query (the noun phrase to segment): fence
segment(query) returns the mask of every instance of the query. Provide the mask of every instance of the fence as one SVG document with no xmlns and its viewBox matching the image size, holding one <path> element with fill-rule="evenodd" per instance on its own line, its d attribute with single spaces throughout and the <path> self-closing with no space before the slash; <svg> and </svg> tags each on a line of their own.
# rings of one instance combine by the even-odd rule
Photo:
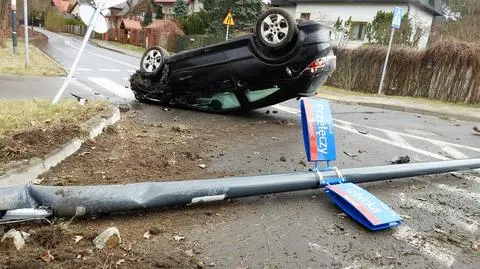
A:
<svg viewBox="0 0 480 269">
<path fill-rule="evenodd" d="M 87 30 L 88 27 L 83 25 L 64 25 L 63 27 L 63 31 L 64 33 L 68 33 L 76 35 L 83 36 L 86 34 Z M 104 35 L 93 32 L 92 33 L 91 37 L 94 38 L 102 39 Z"/>
<path fill-rule="evenodd" d="M 393 48 L 390 57 L 385 83 L 384 93 L 395 95 L 421 97 L 451 102 L 480 103 L 480 43 L 468 43 L 452 40 L 444 41 L 431 46 L 426 50 L 420 51 L 409 48 Z M 337 69 L 327 83 L 331 85 L 351 90 L 372 93 L 377 93 L 380 82 L 381 73 L 387 50 L 382 46 L 368 46 L 353 50 L 337 50 Z"/>
</svg>

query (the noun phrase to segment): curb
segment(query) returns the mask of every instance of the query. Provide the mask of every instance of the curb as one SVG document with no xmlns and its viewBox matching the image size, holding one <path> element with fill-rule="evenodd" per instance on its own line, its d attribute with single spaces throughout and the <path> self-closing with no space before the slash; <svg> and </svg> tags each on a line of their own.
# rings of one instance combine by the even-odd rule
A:
<svg viewBox="0 0 480 269">
<path fill-rule="evenodd" d="M 139 53 L 137 56 L 135 53 L 131 52 L 126 52 L 122 50 L 116 49 L 114 48 L 101 45 L 101 44 L 94 40 L 91 40 L 92 43 L 101 48 L 109 50 L 115 52 L 120 53 L 124 55 L 127 55 L 133 57 L 140 58 L 143 56 Z"/>
<path fill-rule="evenodd" d="M 338 98 L 329 96 L 325 94 L 317 94 L 318 97 L 332 101 L 340 103 L 349 104 L 354 104 L 371 107 L 391 110 L 405 112 L 420 114 L 439 117 L 455 118 L 456 119 L 476 122 L 480 122 L 480 117 L 471 116 L 458 114 L 446 113 L 418 108 L 408 107 L 397 105 L 389 104 L 385 104 L 370 102 L 356 101 L 352 101 L 342 100 Z"/>
<path fill-rule="evenodd" d="M 68 68 L 65 67 L 60 64 L 51 57 L 46 53 L 39 48 L 35 46 L 34 42 L 31 42 L 31 43 L 35 49 L 36 48 L 40 53 L 53 62 L 63 70 L 64 70 L 65 74 L 64 76 L 58 76 L 61 77 L 66 77 L 68 74 Z M 46 36 L 44 37 L 48 40 L 49 39 L 48 36 L 47 36 L 42 33 L 34 30 L 32 30 L 40 34 L 41 35 Z"/>
<path fill-rule="evenodd" d="M 103 129 L 107 126 L 114 124 L 120 120 L 121 116 L 118 105 L 112 108 L 112 115 L 107 118 L 101 118 L 99 119 L 95 118 L 86 122 L 88 134 L 83 138 L 75 138 L 65 144 L 59 148 L 46 155 L 42 158 L 34 158 L 30 160 L 29 164 L 7 171 L 4 175 L 0 176 L 0 188 L 3 187 L 22 186 L 34 182 L 40 174 L 46 172 L 51 168 L 55 166 L 68 157 L 72 155 L 81 147 L 84 142 L 97 136 L 102 133 Z"/>
</svg>

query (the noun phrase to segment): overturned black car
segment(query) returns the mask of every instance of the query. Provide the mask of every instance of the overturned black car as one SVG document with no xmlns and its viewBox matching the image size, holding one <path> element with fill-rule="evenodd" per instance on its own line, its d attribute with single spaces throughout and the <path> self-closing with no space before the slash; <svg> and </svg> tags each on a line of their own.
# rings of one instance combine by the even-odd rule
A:
<svg viewBox="0 0 480 269">
<path fill-rule="evenodd" d="M 167 51 L 159 47 L 154 47 L 147 50 L 141 59 L 140 68 L 130 79 L 131 88 L 137 100 L 141 102 L 184 107 L 192 109 L 215 112 L 223 112 L 255 109 L 275 104 L 295 97 L 312 96 L 336 68 L 336 58 L 333 52 L 333 44 L 331 40 L 331 27 L 312 21 L 295 21 L 287 11 L 279 8 L 273 8 L 264 12 L 258 19 L 254 33 L 213 45 L 169 56 Z"/>
</svg>

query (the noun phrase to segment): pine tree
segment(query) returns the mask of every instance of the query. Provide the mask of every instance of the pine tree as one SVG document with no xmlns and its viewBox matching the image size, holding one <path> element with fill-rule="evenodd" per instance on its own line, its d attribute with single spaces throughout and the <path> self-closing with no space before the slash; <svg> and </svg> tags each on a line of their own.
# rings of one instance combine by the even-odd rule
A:
<svg viewBox="0 0 480 269">
<path fill-rule="evenodd" d="M 155 19 L 164 19 L 163 9 L 162 5 L 157 5 L 156 10 L 156 14 Z"/>
<path fill-rule="evenodd" d="M 176 18 L 180 18 L 185 17 L 188 13 L 188 7 L 185 1 L 183 0 L 176 0 L 176 1 L 173 7 L 173 11 L 174 15 Z"/>
<path fill-rule="evenodd" d="M 152 11 L 151 13 L 150 9 L 148 9 L 145 14 L 143 24 L 146 26 L 152 23 Z"/>
</svg>

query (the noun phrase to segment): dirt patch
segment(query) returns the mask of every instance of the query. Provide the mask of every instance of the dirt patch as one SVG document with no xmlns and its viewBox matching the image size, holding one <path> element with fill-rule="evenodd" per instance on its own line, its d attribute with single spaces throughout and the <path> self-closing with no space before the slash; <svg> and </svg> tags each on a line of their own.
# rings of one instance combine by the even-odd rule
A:
<svg viewBox="0 0 480 269">
<path fill-rule="evenodd" d="M 90 140 L 83 144 L 77 153 L 64 161 L 61 166 L 57 166 L 50 171 L 39 176 L 45 185 L 78 185 L 119 184 L 132 183 L 148 181 L 166 181 L 193 178 L 202 178 L 213 176 L 213 172 L 199 167 L 204 164 L 209 165 L 209 152 L 215 149 L 215 143 L 210 140 L 204 132 L 185 126 L 174 125 L 170 128 L 164 127 L 160 124 L 147 124 L 127 117 L 119 123 L 106 129 L 105 134 L 94 140 Z"/>
<path fill-rule="evenodd" d="M 270 122 L 260 121 L 252 123 L 248 118 L 231 118 L 235 124 L 221 116 L 201 114 L 203 123 L 193 117 L 187 121 L 181 111 L 166 112 L 160 117 L 156 115 L 153 120 L 146 120 L 152 111 L 132 111 L 124 113 L 121 121 L 105 129 L 104 134 L 84 144 L 79 151 L 48 172 L 41 175 L 44 185 L 122 184 L 149 181 L 162 181 L 213 178 L 259 172 L 248 167 L 248 162 L 268 162 L 264 146 L 282 144 L 281 139 L 271 137 L 281 135 L 283 129 L 292 127 L 286 121 Z M 215 203 L 173 207 L 130 213 L 75 219 L 68 225 L 69 219 L 57 219 L 54 226 L 16 224 L 5 228 L 4 232 L 11 228 L 24 231 L 34 230 L 35 234 L 21 251 L 5 250 L 0 254 L 0 268 L 198 268 L 217 268 L 215 259 L 206 257 L 204 246 L 213 240 L 211 234 L 245 206 L 240 203 L 228 200 Z M 93 239 L 108 227 L 118 227 L 123 241 L 119 248 L 101 250 L 94 248 Z M 260 147 L 243 147 L 239 153 L 235 145 L 258 139 L 264 136 L 266 141 L 252 143 Z M 39 258 L 48 249 L 55 259 L 47 264 Z M 283 165 L 290 162 L 280 162 L 275 154 L 274 162 Z M 75 244 L 75 236 L 83 236 L 82 240 Z M 263 134 L 258 127 L 268 125 Z M 196 235 L 200 230 L 203 235 L 200 241 Z M 149 239 L 144 238 L 146 231 L 150 234 Z M 230 238 L 230 242 L 237 242 L 238 238 Z M 238 163 L 245 163 L 245 167 L 239 166 Z"/>
<path fill-rule="evenodd" d="M 51 129 L 36 129 L 17 133 L 0 142 L 0 170 L 6 170 L 7 167 L 13 165 L 9 162 L 28 160 L 34 157 L 42 157 L 66 143 L 81 133 L 79 126 L 71 125 L 65 125 L 67 126 L 55 127 Z"/>
</svg>

